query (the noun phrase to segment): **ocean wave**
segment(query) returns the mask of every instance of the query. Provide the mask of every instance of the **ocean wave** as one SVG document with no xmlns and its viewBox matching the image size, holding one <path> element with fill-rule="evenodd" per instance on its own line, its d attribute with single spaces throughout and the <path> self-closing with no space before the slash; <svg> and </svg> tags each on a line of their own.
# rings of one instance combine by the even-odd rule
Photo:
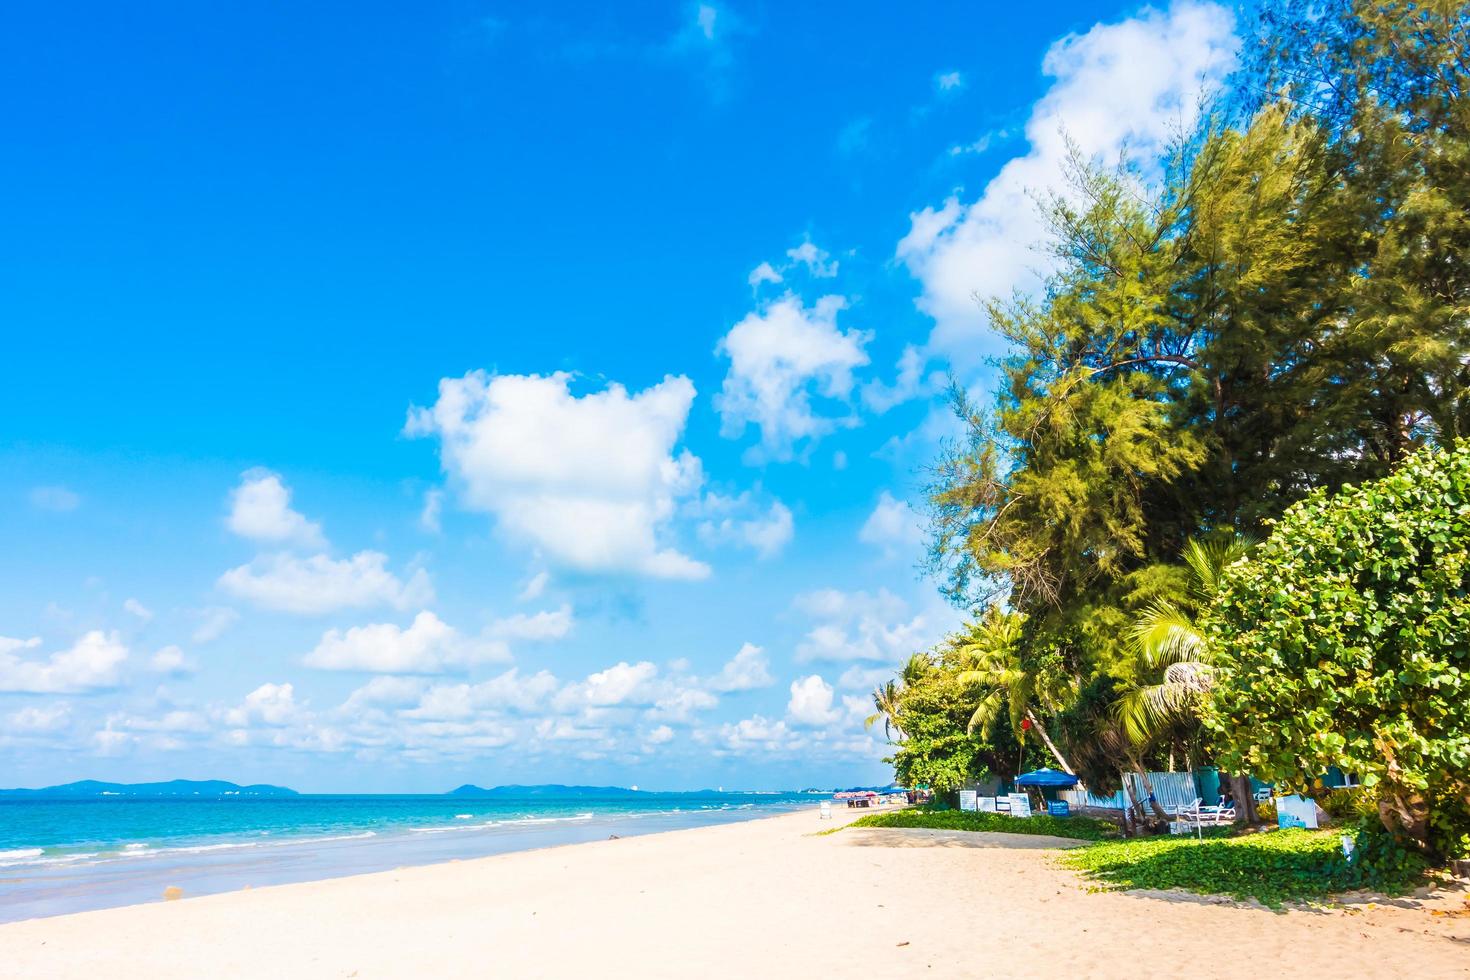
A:
<svg viewBox="0 0 1470 980">
<path fill-rule="evenodd" d="M 18 848 L 20 849 L 0 850 L 0 865 L 8 865 L 30 863 L 31 860 L 44 854 L 44 848 Z"/>
</svg>

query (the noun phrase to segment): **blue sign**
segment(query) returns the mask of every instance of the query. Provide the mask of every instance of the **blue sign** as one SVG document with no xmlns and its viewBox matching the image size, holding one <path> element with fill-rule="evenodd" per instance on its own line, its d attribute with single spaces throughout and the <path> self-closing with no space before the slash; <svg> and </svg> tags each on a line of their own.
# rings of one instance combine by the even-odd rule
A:
<svg viewBox="0 0 1470 980">
<path fill-rule="evenodd" d="M 1050 816 L 1066 817 L 1070 816 L 1070 810 L 1068 801 L 1048 801 L 1047 806 L 1047 811 Z"/>
</svg>

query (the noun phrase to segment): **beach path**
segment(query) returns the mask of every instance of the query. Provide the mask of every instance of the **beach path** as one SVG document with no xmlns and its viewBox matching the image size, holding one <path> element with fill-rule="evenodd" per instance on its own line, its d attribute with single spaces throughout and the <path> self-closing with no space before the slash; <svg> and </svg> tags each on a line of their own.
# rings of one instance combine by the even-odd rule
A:
<svg viewBox="0 0 1470 980">
<path fill-rule="evenodd" d="M 1205 900 L 1093 892 L 1072 873 L 1056 867 L 1054 848 L 1069 842 L 1024 836 L 852 828 L 828 836 L 813 809 L 749 822 L 42 919 L 0 926 L 0 975 L 31 978 L 317 977 L 809 977 L 832 976 L 1225 978 L 1255 975 L 1470 977 L 1470 924 L 1464 892 L 1348 910 L 1279 912 Z M 855 815 L 838 811 L 837 824 Z"/>
</svg>

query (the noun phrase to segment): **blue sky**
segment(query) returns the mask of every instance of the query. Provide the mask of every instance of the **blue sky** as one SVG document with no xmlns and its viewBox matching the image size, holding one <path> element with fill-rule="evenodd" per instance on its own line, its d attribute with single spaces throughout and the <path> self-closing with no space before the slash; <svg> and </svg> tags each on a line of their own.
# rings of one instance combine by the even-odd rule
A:
<svg viewBox="0 0 1470 980">
<path fill-rule="evenodd" d="M 996 346 L 972 297 L 1034 290 L 1048 262 L 1031 194 L 1058 186 L 1067 135 L 1091 156 L 1151 161 L 1232 65 L 1241 18 L 1227 7 L 1177 0 L 1171 5 L 793 5 L 648 3 L 636 5 L 353 4 L 266 9 L 254 4 L 30 5 L 10 11 L 0 39 L 0 109 L 10 135 L 0 166 L 0 315 L 8 358 L 0 412 L 0 784 L 31 785 L 81 778 L 219 777 L 325 791 L 442 790 L 463 782 L 612 782 L 662 788 L 828 785 L 886 779 L 881 740 L 861 725 L 873 681 L 959 622 L 916 568 L 923 546 L 912 506 L 949 423 L 939 388 L 947 371 L 983 392 Z"/>
</svg>

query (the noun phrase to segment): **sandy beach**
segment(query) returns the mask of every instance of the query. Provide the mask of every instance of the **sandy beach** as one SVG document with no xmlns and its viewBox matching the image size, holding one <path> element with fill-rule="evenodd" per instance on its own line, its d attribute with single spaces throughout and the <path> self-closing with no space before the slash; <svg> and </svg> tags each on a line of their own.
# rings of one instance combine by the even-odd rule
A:
<svg viewBox="0 0 1470 980">
<path fill-rule="evenodd" d="M 1091 892 L 1074 874 L 1054 866 L 1058 839 L 929 831 L 852 829 L 828 836 L 814 810 L 724 826 L 608 841 L 0 925 L 0 975 L 20 977 L 563 977 L 816 976 L 847 968 L 878 976 L 1237 977 L 1289 964 L 1312 975 L 1470 977 L 1470 916 L 1463 891 L 1341 910 L 1280 912 L 1182 897 Z"/>
</svg>

